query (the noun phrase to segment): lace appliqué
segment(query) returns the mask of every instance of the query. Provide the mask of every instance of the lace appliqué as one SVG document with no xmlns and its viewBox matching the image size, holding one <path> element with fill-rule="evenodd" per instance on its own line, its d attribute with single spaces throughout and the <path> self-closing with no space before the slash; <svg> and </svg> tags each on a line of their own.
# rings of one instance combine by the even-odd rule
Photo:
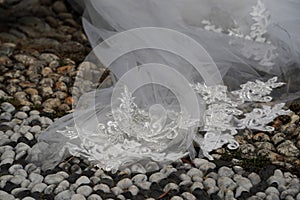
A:
<svg viewBox="0 0 300 200">
<path fill-rule="evenodd" d="M 180 158 L 187 154 L 186 149 L 179 147 L 184 138 L 194 133 L 196 129 L 198 121 L 190 119 L 189 116 L 181 112 L 167 111 L 161 104 L 155 104 L 150 107 L 148 111 L 140 109 L 134 102 L 135 98 L 126 86 L 119 99 L 119 107 L 110 113 L 105 113 L 109 120 L 105 123 L 99 123 L 96 129 L 96 133 L 91 133 L 82 135 L 78 133 L 87 131 L 76 127 L 79 131 L 75 131 L 69 128 L 66 130 L 58 132 L 71 139 L 79 138 L 81 142 L 79 146 L 69 142 L 66 145 L 72 155 L 82 155 L 102 168 L 115 171 L 126 165 L 133 164 L 144 159 L 159 162 L 163 162 L 172 161 Z M 142 172 L 152 169 L 145 169 L 139 164 L 139 171 Z M 101 140 L 101 144 L 96 142 Z"/>
<path fill-rule="evenodd" d="M 206 86 L 199 83 L 192 85 L 193 89 L 203 97 L 207 104 L 207 110 L 205 116 L 205 125 L 202 130 L 206 132 L 203 138 L 200 136 L 196 137 L 196 141 L 202 149 L 204 155 L 210 159 L 213 157 L 208 154 L 213 150 L 221 147 L 225 144 L 229 144 L 226 146 L 231 149 L 236 149 L 240 145 L 234 140 L 234 135 L 237 134 L 237 130 L 246 128 L 264 131 L 273 131 L 272 127 L 266 125 L 279 115 L 285 115 L 291 112 L 283 109 L 284 104 L 277 104 L 272 107 L 263 105 L 262 108 L 255 108 L 251 113 L 245 113 L 239 108 L 246 102 L 269 102 L 273 99 L 269 95 L 273 89 L 281 86 L 285 83 L 277 82 L 277 77 L 275 77 L 265 82 L 257 80 L 254 82 L 248 82 L 241 85 L 241 89 L 236 91 L 228 92 L 226 86 Z"/>
<path fill-rule="evenodd" d="M 188 137 L 193 138 L 196 143 L 202 148 L 203 155 L 210 159 L 213 159 L 209 153 L 213 150 L 221 147 L 226 144 L 228 148 L 233 149 L 238 148 L 239 144 L 235 141 L 234 136 L 238 129 L 248 128 L 268 131 L 273 129 L 266 125 L 277 116 L 283 114 L 290 112 L 282 110 L 283 104 L 278 104 L 273 107 L 267 106 L 260 108 L 255 108 L 251 113 L 244 113 L 239 106 L 246 102 L 268 102 L 272 99 L 269 95 L 273 88 L 282 87 L 283 83 L 278 83 L 276 77 L 264 82 L 260 81 L 248 82 L 242 85 L 240 90 L 228 92 L 227 87 L 222 85 L 208 86 L 198 83 L 190 86 L 207 102 L 207 109 L 205 115 L 205 122 L 201 130 L 205 132 L 204 137 L 197 133 L 196 130 L 199 120 L 192 119 L 184 113 L 167 110 L 160 104 L 153 104 L 147 111 L 139 108 L 135 102 L 131 92 L 125 87 L 121 95 L 117 109 L 112 109 L 112 113 L 106 113 L 108 121 L 99 123 L 96 128 L 96 131 L 91 133 L 79 127 L 69 128 L 58 132 L 71 139 L 79 139 L 80 143 L 67 142 L 66 146 L 71 154 L 84 156 L 102 168 L 115 171 L 121 167 L 131 165 L 144 159 L 158 162 L 173 161 L 186 155 L 190 144 L 182 144 Z M 141 164 L 137 163 L 139 171 L 148 171 Z"/>
<path fill-rule="evenodd" d="M 225 28 L 214 25 L 211 21 L 207 20 L 202 20 L 203 27 L 205 30 L 212 31 L 218 33 L 224 33 L 231 36 L 242 38 L 248 40 L 254 41 L 258 43 L 264 43 L 269 44 L 263 48 L 255 43 L 245 46 L 240 50 L 244 56 L 249 59 L 253 59 L 260 62 L 258 63 L 263 66 L 273 66 L 274 64 L 273 60 L 279 55 L 275 52 L 277 48 L 273 45 L 271 43 L 265 36 L 267 32 L 267 28 L 270 24 L 271 15 L 264 5 L 261 0 L 258 0 L 256 5 L 252 7 L 252 11 L 249 14 L 253 22 L 248 29 L 250 29 L 249 33 L 243 33 L 239 27 L 238 23 L 234 19 L 233 21 L 234 25 L 229 28 Z"/>
</svg>

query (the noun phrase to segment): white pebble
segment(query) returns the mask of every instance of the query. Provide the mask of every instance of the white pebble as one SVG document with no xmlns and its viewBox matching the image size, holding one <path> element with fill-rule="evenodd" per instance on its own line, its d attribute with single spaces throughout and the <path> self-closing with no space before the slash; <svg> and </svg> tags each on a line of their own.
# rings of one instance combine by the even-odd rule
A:
<svg viewBox="0 0 300 200">
<path fill-rule="evenodd" d="M 116 195 L 118 195 L 122 193 L 124 191 L 120 188 L 118 187 L 114 187 L 112 188 L 111 189 L 112 193 Z M 94 188 L 94 190 L 95 190 L 95 189 Z"/>
<path fill-rule="evenodd" d="M 102 200 L 102 199 L 99 195 L 95 194 L 90 195 L 87 199 L 88 200 Z"/>
<path fill-rule="evenodd" d="M 44 183 L 38 183 L 36 184 L 32 187 L 31 192 L 40 192 L 40 193 L 44 191 L 46 189 L 47 185 Z"/>
<path fill-rule="evenodd" d="M 128 188 L 133 184 L 131 179 L 127 178 L 121 180 L 117 183 L 117 187 L 120 187 L 122 189 L 127 189 Z"/>
<path fill-rule="evenodd" d="M 135 175 L 132 179 L 133 183 L 138 183 L 142 182 L 147 181 L 148 178 L 147 177 L 145 174 L 139 174 Z"/>
<path fill-rule="evenodd" d="M 64 179 L 64 177 L 60 175 L 56 174 L 49 174 L 51 175 L 47 175 L 44 180 L 44 182 L 48 184 L 48 185 L 53 184 L 57 184 L 63 181 Z"/>
<path fill-rule="evenodd" d="M 182 197 L 187 200 L 196 200 L 196 197 L 192 194 L 188 192 L 185 192 L 181 194 Z"/>
<path fill-rule="evenodd" d="M 220 168 L 219 167 L 218 174 L 219 176 L 224 177 L 232 177 L 234 174 L 233 170 L 231 168 L 224 166 Z"/>
<path fill-rule="evenodd" d="M 21 184 L 26 178 L 25 177 L 20 175 L 17 175 L 15 176 L 9 181 L 17 185 Z"/>
<path fill-rule="evenodd" d="M 86 199 L 83 195 L 79 194 L 76 194 L 72 195 L 72 196 L 71 200 L 86 200 Z"/>
<path fill-rule="evenodd" d="M 137 187 L 138 186 L 133 185 L 128 188 L 129 193 L 130 191 L 133 196 L 134 196 L 138 194 L 139 190 Z"/>
<path fill-rule="evenodd" d="M 91 187 L 86 185 L 85 185 L 78 187 L 76 191 L 78 194 L 81 194 L 86 197 L 90 195 L 93 191 Z"/>
<path fill-rule="evenodd" d="M 95 185 L 93 188 L 94 191 L 101 190 L 106 193 L 109 193 L 110 191 L 110 189 L 108 185 L 104 184 L 97 184 L 99 185 Z"/>
<path fill-rule="evenodd" d="M 54 200 L 70 200 L 72 196 L 74 193 L 68 190 L 67 190 L 65 191 L 64 191 L 60 193 L 55 196 Z"/>
<path fill-rule="evenodd" d="M 254 185 L 255 185 L 261 182 L 261 179 L 259 175 L 254 172 L 253 172 L 249 174 L 248 177 L 252 183 Z"/>
<path fill-rule="evenodd" d="M 19 111 L 19 113 L 18 111 L 15 115 L 15 117 L 22 120 L 27 118 L 29 116 L 24 112 Z"/>
<path fill-rule="evenodd" d="M 89 178 L 86 176 L 82 176 L 76 180 L 76 184 L 78 185 L 85 184 L 89 184 L 90 182 Z"/>
</svg>

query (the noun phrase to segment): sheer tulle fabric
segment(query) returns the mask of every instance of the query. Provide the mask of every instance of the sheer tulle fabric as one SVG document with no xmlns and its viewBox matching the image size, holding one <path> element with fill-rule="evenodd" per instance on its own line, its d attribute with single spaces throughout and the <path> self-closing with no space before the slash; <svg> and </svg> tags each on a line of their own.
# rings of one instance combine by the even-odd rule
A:
<svg viewBox="0 0 300 200">
<path fill-rule="evenodd" d="M 119 89 L 121 95 L 125 86 L 135 83 L 151 77 L 141 72 L 137 77 L 118 85 L 117 81 L 138 65 L 150 63 L 158 63 L 169 66 L 183 76 L 188 83 L 203 83 L 209 86 L 216 86 L 225 84 L 230 90 L 237 90 L 240 85 L 248 81 L 259 80 L 266 81 L 275 76 L 287 84 L 273 94 L 274 100 L 285 101 L 298 97 L 300 82 L 296 75 L 300 73 L 299 65 L 300 51 L 300 3 L 296 0 L 275 0 L 255 1 L 225 0 L 221 1 L 213 0 L 116 0 L 112 1 L 102 0 L 95 1 L 76 1 L 77 5 L 84 5 L 83 26 L 94 51 L 85 59 L 94 63 L 95 72 L 93 76 L 89 76 L 91 68 L 81 68 L 74 88 L 80 88 L 88 80 L 88 86 L 80 90 L 76 89 L 74 94 L 79 100 L 74 113 L 66 116 L 56 121 L 40 136 L 38 144 L 34 146 L 29 159 L 42 165 L 44 169 L 52 168 L 70 153 L 74 155 L 79 152 L 94 161 L 98 161 L 99 166 L 108 169 L 123 169 L 136 163 L 135 170 L 140 171 L 150 171 L 154 169 L 152 161 L 156 161 L 162 165 L 186 155 L 188 151 L 193 155 L 192 142 L 197 137 L 195 129 L 204 122 L 205 101 L 197 96 L 198 102 L 194 104 L 199 108 L 199 120 L 196 125 L 191 125 L 172 140 L 163 140 L 167 145 L 159 151 L 154 153 L 155 145 L 144 139 L 139 140 L 142 144 L 153 148 L 141 154 L 142 150 L 132 144 L 134 151 L 129 150 L 115 144 L 106 137 L 99 136 L 99 124 L 106 124 L 112 119 L 106 114 L 111 112 L 114 105 L 119 106 L 119 98 L 112 98 L 114 90 Z M 184 34 L 196 41 L 205 48 L 195 51 L 193 47 L 177 46 L 178 52 L 187 52 L 195 62 L 196 66 L 178 55 L 160 49 L 141 49 L 131 52 L 127 52 L 112 62 L 107 62 L 104 55 L 106 48 L 98 48 L 101 42 L 121 32 L 141 27 L 159 27 L 175 30 Z M 159 120 L 166 121 L 164 114 L 168 109 L 181 113 L 177 95 L 165 88 L 157 85 L 147 85 L 134 91 L 135 105 L 142 110 L 152 110 L 152 123 L 157 113 Z M 114 79 L 114 87 L 99 90 L 97 82 L 103 71 L 97 69 L 101 65 L 110 69 Z M 91 146 L 97 144 L 97 148 L 83 153 L 82 140 L 87 141 L 84 145 Z M 60 132 L 70 126 L 69 132 L 70 136 L 66 138 L 66 131 Z M 150 107 L 161 103 L 166 110 L 158 106 Z M 160 35 L 152 40 L 160 42 Z M 163 71 L 158 71 L 155 76 L 159 76 Z M 177 42 L 175 37 L 169 41 Z M 160 43 L 168 45 L 167 40 Z M 145 40 L 145 47 L 150 42 Z M 172 76 L 167 78 L 176 81 Z M 108 50 L 111 43 L 107 42 Z"/>
</svg>

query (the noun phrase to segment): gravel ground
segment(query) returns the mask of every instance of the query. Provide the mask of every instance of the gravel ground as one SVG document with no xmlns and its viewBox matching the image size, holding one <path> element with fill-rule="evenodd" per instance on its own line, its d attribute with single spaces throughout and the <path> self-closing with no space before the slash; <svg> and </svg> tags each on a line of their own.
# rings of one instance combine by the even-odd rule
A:
<svg viewBox="0 0 300 200">
<path fill-rule="evenodd" d="M 53 170 L 43 171 L 32 163 L 27 163 L 25 159 L 32 146 L 36 143 L 39 134 L 55 120 L 70 111 L 72 103 L 77 100 L 71 97 L 71 91 L 78 67 L 87 64 L 82 62 L 90 50 L 89 44 L 80 24 L 80 17 L 71 8 L 67 2 L 51 0 L 1 0 L 0 5 L 0 179 L 0 200 L 22 199 L 27 200 L 35 199 L 76 200 L 86 199 L 90 200 L 107 199 L 170 199 L 174 200 L 187 199 L 260 199 L 275 200 L 279 199 L 300 200 L 300 128 L 299 123 L 300 101 L 291 102 L 288 106 L 293 112 L 290 116 L 279 116 L 271 125 L 276 129 L 272 132 L 264 132 L 244 131 L 236 137 L 242 147 L 237 151 L 230 151 L 223 148 L 216 150 L 213 155 L 216 159 L 212 161 L 198 158 L 191 160 L 185 158 L 154 172 L 143 174 L 132 173 L 128 170 L 113 174 L 94 167 L 88 161 L 75 157 L 71 157 L 62 162 Z"/>
</svg>

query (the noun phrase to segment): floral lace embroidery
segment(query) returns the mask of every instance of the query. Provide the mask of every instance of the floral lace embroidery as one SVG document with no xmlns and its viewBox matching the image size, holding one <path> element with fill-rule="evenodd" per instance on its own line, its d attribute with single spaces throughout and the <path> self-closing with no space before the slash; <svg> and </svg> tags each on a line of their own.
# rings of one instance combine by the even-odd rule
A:
<svg viewBox="0 0 300 200">
<path fill-rule="evenodd" d="M 198 120 L 193 120 L 182 113 L 166 110 L 160 105 L 156 104 L 150 107 L 148 112 L 139 108 L 134 102 L 134 98 L 126 86 L 121 94 L 119 108 L 112 113 L 107 113 L 111 120 L 106 123 L 99 123 L 97 126 L 97 132 L 82 136 L 77 133 L 78 127 L 71 128 L 66 126 L 66 130 L 56 131 L 71 139 L 79 138 L 81 142 L 79 146 L 68 142 L 67 147 L 72 155 L 81 155 L 86 157 L 106 170 L 117 170 L 122 165 L 127 162 L 128 156 L 139 158 L 149 157 L 154 161 L 160 162 L 166 159 L 177 159 L 185 155 L 187 150 L 174 152 L 168 151 L 169 145 L 172 141 L 191 136 L 194 140 L 201 148 L 204 156 L 210 159 L 213 159 L 209 153 L 213 150 L 221 147 L 226 144 L 231 149 L 236 149 L 240 145 L 235 141 L 234 137 L 238 129 L 251 128 L 266 131 L 271 131 L 272 127 L 265 125 L 272 121 L 276 116 L 289 113 L 290 112 L 282 109 L 285 104 L 278 104 L 272 107 L 268 106 L 262 106 L 262 108 L 255 108 L 251 113 L 244 113 L 239 107 L 245 102 L 270 102 L 272 99 L 269 95 L 273 89 L 284 85 L 274 77 L 266 82 L 258 81 L 252 82 L 248 82 L 242 85 L 240 90 L 228 92 L 227 87 L 222 85 L 208 86 L 199 83 L 190 85 L 207 103 L 207 110 L 205 116 L 205 123 L 201 130 L 206 132 L 203 137 L 195 132 Z M 93 139 L 93 137 L 99 137 L 106 141 L 102 145 L 98 145 Z M 138 166 L 143 172 L 142 166 Z"/>
<path fill-rule="evenodd" d="M 218 33 L 225 33 L 229 35 L 229 36 L 233 36 L 253 41 L 260 43 L 265 43 L 270 44 L 263 48 L 258 47 L 260 46 L 255 44 L 250 44 L 242 48 L 241 51 L 244 56 L 249 59 L 251 58 L 255 60 L 260 62 L 258 63 L 263 66 L 271 66 L 275 63 L 271 61 L 277 57 L 276 49 L 278 49 L 273 45 L 271 43 L 265 36 L 267 32 L 267 28 L 270 24 L 271 15 L 264 5 L 261 0 L 258 0 L 256 5 L 252 7 L 252 10 L 249 14 L 253 22 L 250 27 L 250 31 L 247 35 L 241 31 L 237 22 L 233 20 L 235 26 L 225 29 L 214 25 L 211 21 L 207 20 L 202 20 L 203 27 L 205 30 L 212 31 Z"/>
<path fill-rule="evenodd" d="M 204 155 L 210 159 L 212 159 L 208 152 L 223 146 L 225 143 L 231 149 L 236 149 L 239 145 L 234 139 L 233 135 L 237 134 L 237 130 L 246 128 L 264 131 L 273 131 L 272 127 L 266 125 L 279 115 L 285 115 L 291 112 L 283 109 L 284 104 L 277 104 L 272 107 L 263 105 L 262 108 L 255 108 L 251 113 L 244 113 L 239 107 L 246 102 L 269 102 L 273 99 L 269 95 L 273 89 L 281 86 L 285 83 L 277 82 L 277 77 L 274 77 L 265 82 L 257 80 L 254 82 L 250 82 L 240 85 L 241 89 L 236 91 L 228 92 L 226 86 L 209 86 L 209 87 L 199 83 L 192 85 L 193 89 L 203 97 L 207 104 L 207 109 L 205 117 L 205 125 L 202 130 L 207 133 L 202 137 L 197 137 L 196 141 L 202 149 Z"/>
</svg>

